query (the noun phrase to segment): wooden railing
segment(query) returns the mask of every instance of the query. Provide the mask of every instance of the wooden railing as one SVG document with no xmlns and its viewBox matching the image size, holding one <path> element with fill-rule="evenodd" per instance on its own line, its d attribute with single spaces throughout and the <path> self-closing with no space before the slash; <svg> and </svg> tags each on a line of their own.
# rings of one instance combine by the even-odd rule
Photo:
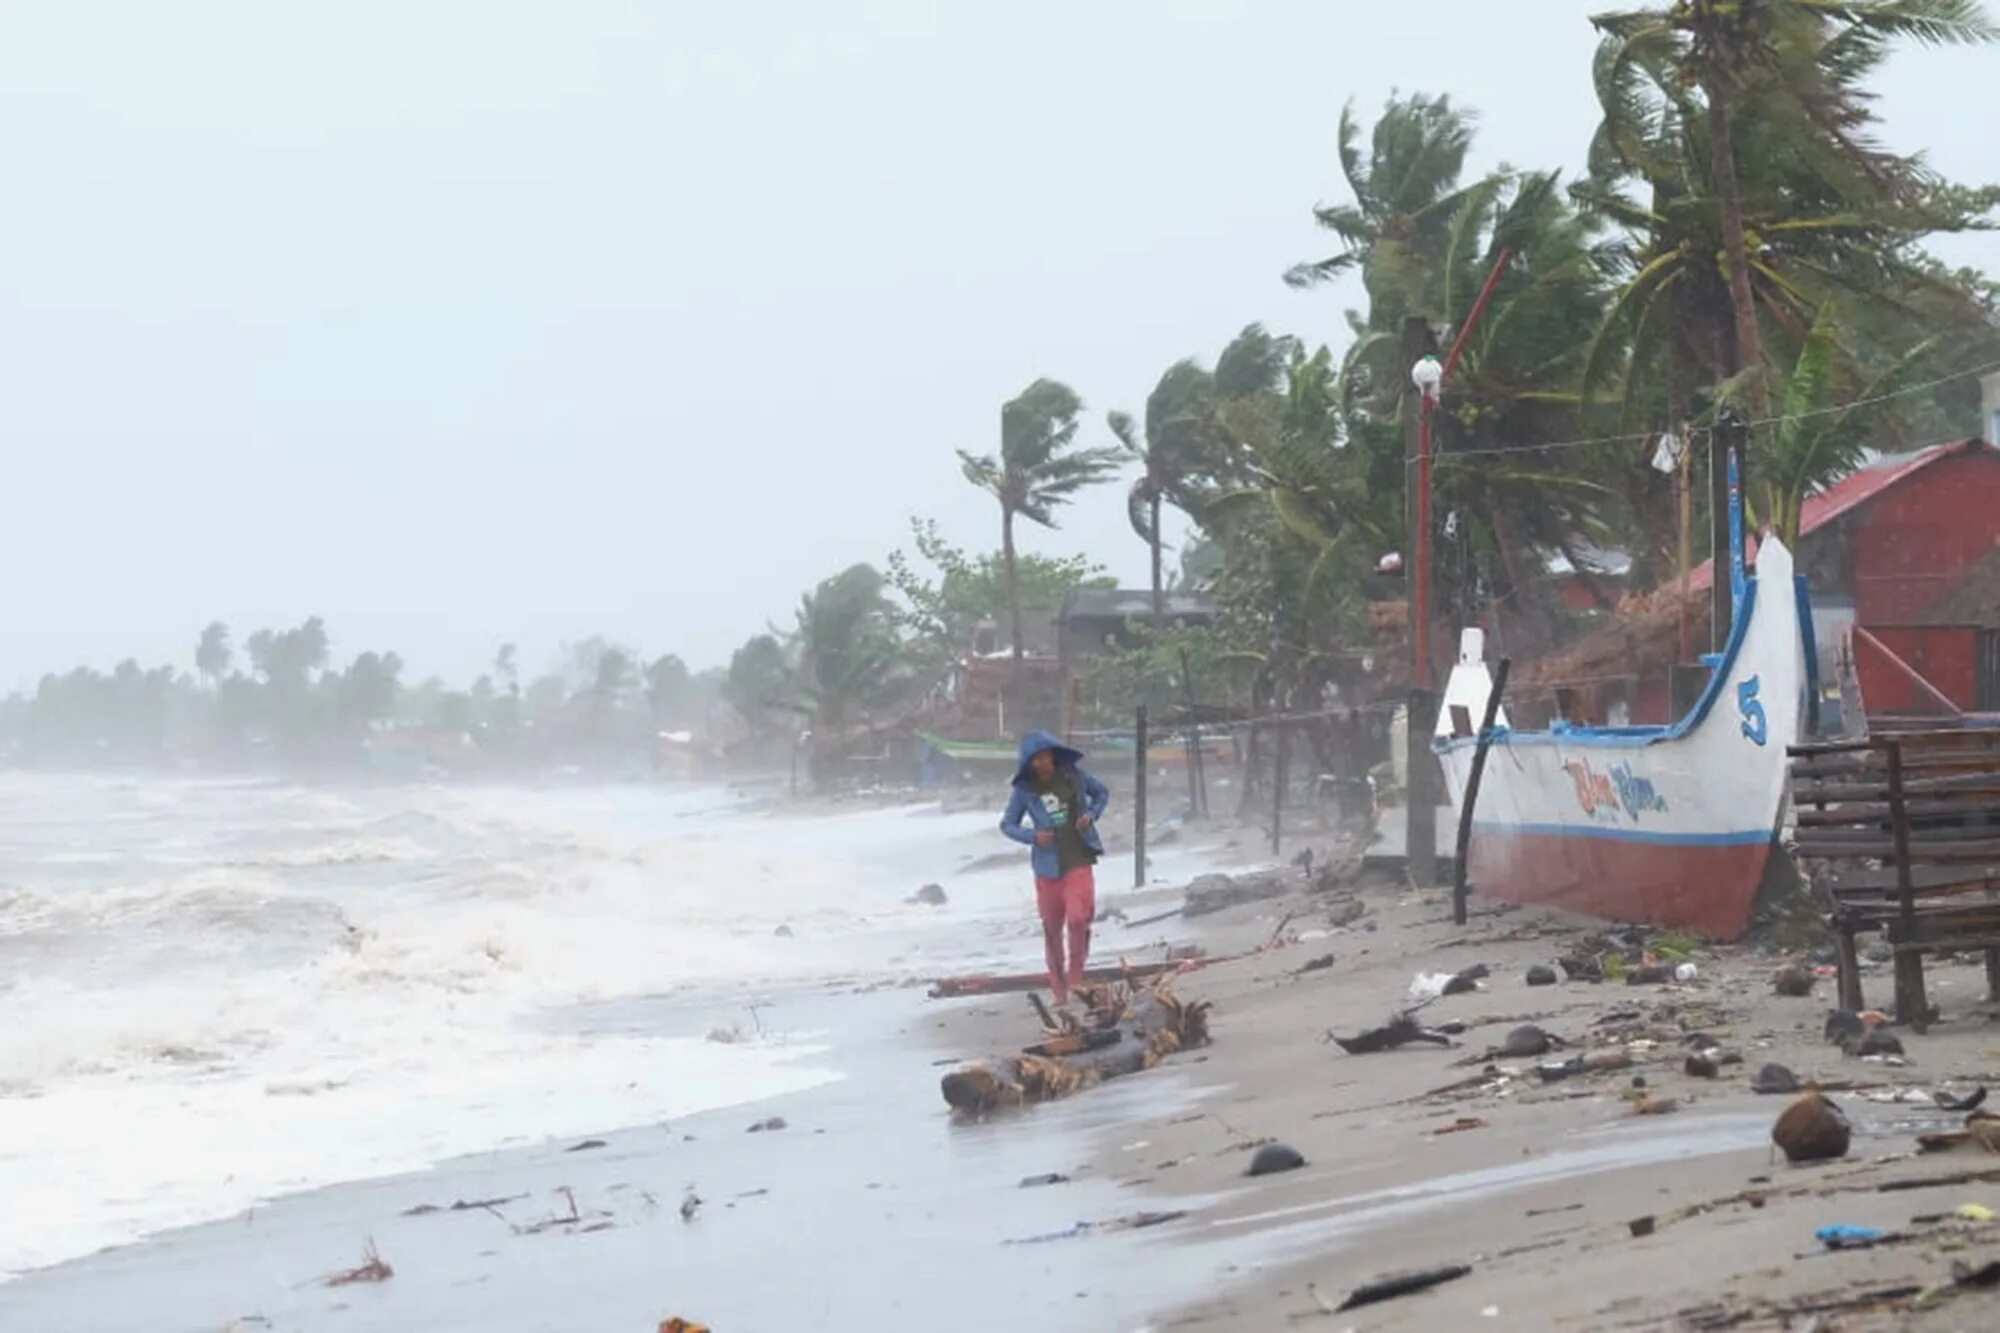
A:
<svg viewBox="0 0 2000 1333">
<path fill-rule="evenodd" d="M 1795 856 L 1823 869 L 1833 897 L 1832 924 L 1837 932 L 1840 1003 L 1851 1010 L 1863 1008 L 1856 936 L 1868 932 L 1884 933 L 1894 952 L 1897 1019 L 1921 1032 L 1930 1017 L 1921 964 L 1924 954 L 1984 948 L 1989 996 L 2000 1001 L 2000 730 L 1899 732 L 1860 740 L 1791 747 L 1792 796 L 1797 820 Z"/>
</svg>

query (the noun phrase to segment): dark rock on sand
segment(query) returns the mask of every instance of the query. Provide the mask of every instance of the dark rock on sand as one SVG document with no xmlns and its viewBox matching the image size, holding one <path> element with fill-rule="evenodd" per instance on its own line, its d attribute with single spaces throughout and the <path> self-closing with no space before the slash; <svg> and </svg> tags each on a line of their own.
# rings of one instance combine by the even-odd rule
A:
<svg viewBox="0 0 2000 1333">
<path fill-rule="evenodd" d="M 784 938 L 792 938 L 794 933 L 788 924 L 779 924 L 773 932 L 775 937 Z"/>
<path fill-rule="evenodd" d="M 1478 989 L 1477 982 L 1488 977 L 1491 971 L 1485 963 L 1470 966 L 1453 975 L 1444 985 L 1442 994 L 1450 995 L 1474 992 Z"/>
<path fill-rule="evenodd" d="M 1664 984 L 1673 979 L 1673 969 L 1663 965 L 1644 965 L 1627 970 L 1625 978 L 1628 985 L 1655 985 Z"/>
<path fill-rule="evenodd" d="M 1778 968 L 1772 975 L 1772 985 L 1775 993 L 1782 996 L 1795 997 L 1810 996 L 1816 979 L 1811 969 L 1803 963 L 1795 961 Z"/>
<path fill-rule="evenodd" d="M 1559 957 L 1558 964 L 1569 979 L 1595 982 L 1604 980 L 1602 960 L 1594 956 Z"/>
<path fill-rule="evenodd" d="M 1878 1027 L 1869 1029 L 1858 1037 L 1850 1037 L 1842 1042 L 1843 1049 L 1849 1056 L 1860 1057 L 1875 1055 L 1904 1055 L 1904 1049 L 1895 1035 Z"/>
<path fill-rule="evenodd" d="M 1024 1177 L 1020 1182 L 1020 1186 L 1025 1188 L 1049 1186 L 1070 1182 L 1070 1177 L 1061 1173 L 1052 1172 Z"/>
<path fill-rule="evenodd" d="M 1328 909 L 1329 924 L 1334 927 L 1342 927 L 1352 924 L 1366 914 L 1366 905 L 1356 896 L 1335 901 Z"/>
<path fill-rule="evenodd" d="M 1537 964 L 1528 969 L 1525 980 L 1528 986 L 1543 986 L 1556 984 L 1558 980 L 1556 972 L 1545 964 Z"/>
<path fill-rule="evenodd" d="M 747 1132 L 753 1133 L 778 1131 L 788 1128 L 788 1123 L 783 1117 L 773 1116 L 754 1123 L 748 1127 Z"/>
<path fill-rule="evenodd" d="M 1715 1079 L 1719 1070 L 1717 1064 L 1710 1051 L 1699 1051 L 1688 1054 L 1684 1063 L 1684 1072 L 1695 1077 Z"/>
<path fill-rule="evenodd" d="M 906 902 L 916 905 L 942 906 L 947 904 L 947 895 L 940 885 L 933 883 L 922 885 Z"/>
<path fill-rule="evenodd" d="M 1526 1023 L 1509 1031 L 1498 1049 L 1501 1055 L 1516 1058 L 1538 1056 L 1549 1051 L 1553 1043 L 1548 1033 L 1535 1025 Z"/>
<path fill-rule="evenodd" d="M 1842 1110 L 1815 1090 L 1809 1090 L 1790 1104 L 1775 1122 L 1772 1132 L 1773 1141 L 1793 1163 L 1839 1158 L 1847 1153 L 1851 1140 L 1851 1128 Z"/>
<path fill-rule="evenodd" d="M 1245 1174 L 1252 1177 L 1289 1171 L 1302 1167 L 1305 1163 L 1303 1156 L 1296 1150 L 1282 1143 L 1268 1143 L 1257 1149 Z"/>
<path fill-rule="evenodd" d="M 1750 1085 L 1755 1092 L 1767 1094 L 1782 1094 L 1796 1092 L 1801 1086 L 1797 1076 L 1788 1068 L 1778 1063 L 1766 1063 L 1752 1077 Z"/>
<path fill-rule="evenodd" d="M 1986 1099 L 1987 1089 L 1982 1085 L 1966 1096 L 1955 1097 L 1941 1090 L 1933 1091 L 1933 1100 L 1941 1110 L 1958 1113 L 1970 1112 L 1978 1109 Z"/>
<path fill-rule="evenodd" d="M 1867 1025 L 1858 1014 L 1842 1009 L 1828 1010 L 1823 1031 L 1825 1040 L 1832 1044 L 1843 1045 L 1849 1040 L 1861 1037 L 1867 1030 Z"/>
</svg>

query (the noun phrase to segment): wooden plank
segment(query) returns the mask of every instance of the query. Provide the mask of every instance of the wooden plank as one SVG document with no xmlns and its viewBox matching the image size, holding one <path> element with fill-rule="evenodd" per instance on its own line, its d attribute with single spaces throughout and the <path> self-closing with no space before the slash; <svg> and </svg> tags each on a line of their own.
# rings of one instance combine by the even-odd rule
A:
<svg viewBox="0 0 2000 1333">
<path fill-rule="evenodd" d="M 1992 820 L 2000 830 L 2000 802 L 1978 793 L 1967 793 L 1963 799 L 1933 798 L 1906 801 L 1905 809 L 1913 823 L 1930 820 Z M 1796 822 L 1803 827 L 1886 824 L 1890 811 L 1885 798 L 1880 801 L 1847 801 L 1822 809 L 1800 810 L 1796 812 Z"/>
<path fill-rule="evenodd" d="M 1905 809 L 1900 742 L 1891 741 L 1888 748 L 1889 803 L 1902 931 L 1906 937 L 1914 930 L 1915 916 L 1907 817 Z M 1924 992 L 1921 956 L 1906 955 L 1899 951 L 1896 955 L 1896 1010 L 1900 1021 L 1921 1034 L 1927 1027 L 1927 1003 Z"/>
<path fill-rule="evenodd" d="M 1886 782 L 1840 782 L 1817 780 L 1803 780 L 1793 783 L 1794 801 L 1835 802 L 1846 800 L 1886 800 L 1887 786 Z M 1906 778 L 1903 783 L 1904 794 L 1971 793 L 2000 793 L 2000 772 L 1982 772 L 1920 778 Z"/>
<path fill-rule="evenodd" d="M 2000 862 L 1986 865 L 1912 867 L 1912 881 L 1918 892 L 1929 893 L 1959 885 L 2000 887 Z M 1835 877 L 1830 889 L 1836 896 L 1863 891 L 1889 892 L 1897 888 L 1896 871 L 1892 868 L 1862 868 L 1842 865 L 1835 869 Z"/>
</svg>

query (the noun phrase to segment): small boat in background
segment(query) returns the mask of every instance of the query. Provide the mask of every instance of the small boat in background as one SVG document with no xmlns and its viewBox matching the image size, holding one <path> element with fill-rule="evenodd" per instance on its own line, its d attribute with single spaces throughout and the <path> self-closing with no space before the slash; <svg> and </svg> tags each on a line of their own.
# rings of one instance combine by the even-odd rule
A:
<svg viewBox="0 0 2000 1333">
<path fill-rule="evenodd" d="M 1726 940 L 1745 933 L 1781 821 L 1787 785 L 1787 747 L 1800 739 L 1814 704 L 1816 672 L 1809 604 L 1787 548 L 1768 536 L 1757 553 L 1754 576 L 1739 575 L 1731 634 L 1699 699 L 1685 716 L 1669 726 L 1583 726 L 1558 722 L 1546 731 L 1512 731 L 1499 714 L 1476 801 L 1466 870 L 1475 893 L 1504 901 L 1557 907 L 1615 920 L 1683 928 Z M 1464 799 L 1477 741 L 1453 721 L 1453 705 L 1479 723 L 1493 684 L 1483 659 L 1483 632 L 1475 629 L 1462 635 L 1459 661 L 1449 679 L 1434 744 L 1455 809 Z"/>
</svg>

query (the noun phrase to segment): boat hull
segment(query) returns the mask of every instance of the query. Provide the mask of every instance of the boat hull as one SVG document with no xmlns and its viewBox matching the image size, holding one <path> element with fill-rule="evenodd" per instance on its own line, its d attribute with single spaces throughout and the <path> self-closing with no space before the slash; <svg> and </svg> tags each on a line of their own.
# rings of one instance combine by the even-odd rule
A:
<svg viewBox="0 0 2000 1333">
<path fill-rule="evenodd" d="M 1611 920 L 1643 922 L 1733 940 L 1746 932 L 1772 848 L 1768 834 L 1754 842 L 1650 842 L 1486 825 L 1478 828 L 1469 852 L 1468 875 L 1482 896 L 1502 901 L 1549 906 Z"/>
<path fill-rule="evenodd" d="M 1788 551 L 1769 539 L 1759 552 L 1756 577 L 1746 581 L 1728 646 L 1696 707 L 1673 727 L 1562 728 L 1544 732 L 1496 732 L 1474 807 L 1467 869 L 1475 893 L 1500 900 L 1568 909 L 1599 917 L 1685 929 L 1727 940 L 1747 930 L 1782 818 L 1787 780 L 1786 747 L 1798 739 L 1807 715 L 1809 624 Z M 1445 697 L 1478 717 L 1491 686 L 1474 636 L 1470 636 Z M 1443 739 L 1436 747 L 1455 808 L 1466 799 L 1475 746 L 1470 739 Z"/>
</svg>

